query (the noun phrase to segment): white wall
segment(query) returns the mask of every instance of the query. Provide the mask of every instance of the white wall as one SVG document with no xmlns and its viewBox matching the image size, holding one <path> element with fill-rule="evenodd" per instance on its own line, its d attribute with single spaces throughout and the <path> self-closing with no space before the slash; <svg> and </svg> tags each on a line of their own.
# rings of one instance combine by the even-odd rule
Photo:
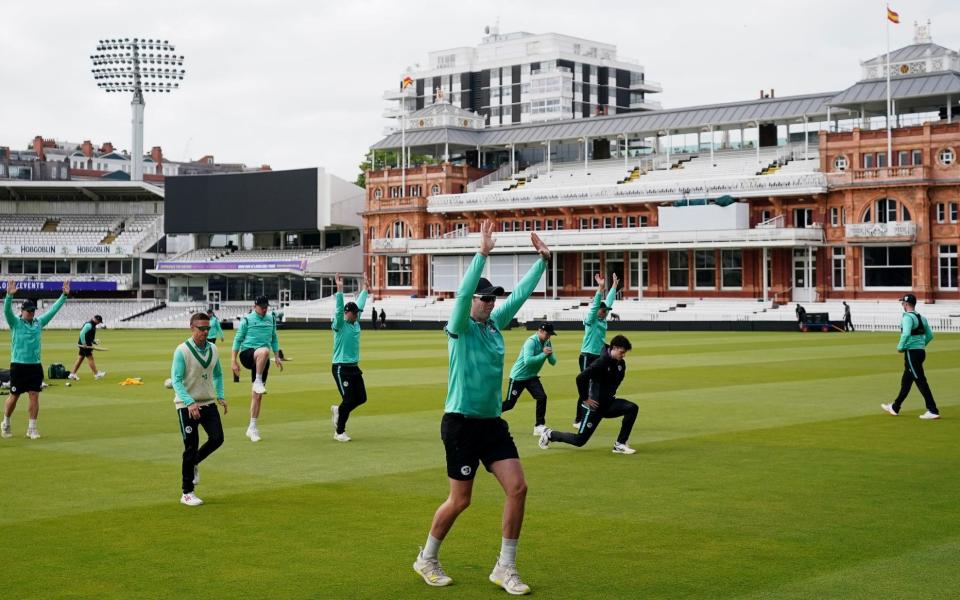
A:
<svg viewBox="0 0 960 600">
<path fill-rule="evenodd" d="M 658 212 L 658 229 L 665 231 L 701 231 L 745 229 L 749 229 L 749 205 L 745 203 L 735 203 L 725 207 L 714 205 L 671 207 L 659 207 Z"/>
</svg>

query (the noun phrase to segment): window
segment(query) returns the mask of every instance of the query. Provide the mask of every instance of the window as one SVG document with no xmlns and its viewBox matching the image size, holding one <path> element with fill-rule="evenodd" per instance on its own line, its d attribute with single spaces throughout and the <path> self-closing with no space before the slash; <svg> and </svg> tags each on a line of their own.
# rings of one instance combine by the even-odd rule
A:
<svg viewBox="0 0 960 600">
<path fill-rule="evenodd" d="M 911 221 L 911 215 L 908 208 L 905 204 L 901 204 L 901 221 L 906 222 Z"/>
<path fill-rule="evenodd" d="M 772 217 L 772 211 L 768 209 L 764 209 L 761 213 L 761 222 L 765 222 L 769 221 Z"/>
<path fill-rule="evenodd" d="M 591 228 L 594 229 L 599 229 L 600 227 L 600 219 L 599 217 L 595 217 L 591 219 Z"/>
<path fill-rule="evenodd" d="M 590 219 L 581 217 L 579 220 L 580 228 L 581 229 L 589 229 L 590 227 L 589 220 Z"/>
<path fill-rule="evenodd" d="M 811 227 L 813 224 L 813 208 L 798 208 L 794 210 L 794 227 L 801 228 Z"/>
<path fill-rule="evenodd" d="M 876 201 L 876 217 L 878 223 L 896 222 L 897 220 L 896 201 L 889 198 L 884 198 Z"/>
<path fill-rule="evenodd" d="M 40 274 L 55 274 L 55 265 L 53 260 L 40 260 Z"/>
<path fill-rule="evenodd" d="M 431 194 L 434 195 L 438 195 L 440 192 L 440 185 L 438 184 L 433 184 L 431 188 Z"/>
<path fill-rule="evenodd" d="M 398 220 L 392 224 L 389 237 L 396 238 L 402 238 L 411 237 L 409 228 L 405 225 L 403 221 Z"/>
<path fill-rule="evenodd" d="M 868 153 L 862 156 L 863 164 L 863 168 L 867 169 L 874 168 L 875 164 L 875 158 L 873 154 Z"/>
<path fill-rule="evenodd" d="M 640 282 L 643 288 L 648 287 L 648 258 L 646 253 L 643 254 L 642 260 L 638 260 L 639 252 L 634 251 L 629 253 L 630 259 L 630 276 L 629 285 L 634 289 L 639 289 L 638 283 L 642 276 L 642 282 Z"/>
<path fill-rule="evenodd" d="M 16 259 L 12 259 L 8 261 L 8 272 L 12 274 L 20 274 L 24 272 L 23 260 Z"/>
<path fill-rule="evenodd" d="M 830 207 L 830 220 L 831 226 L 835 227 L 840 225 L 840 207 Z"/>
<path fill-rule="evenodd" d="M 442 223 L 431 223 L 428 227 L 429 237 L 433 239 L 442 237 Z M 504 222 L 504 226 L 509 225 L 509 222 Z M 506 229 L 503 230 L 506 231 Z"/>
<path fill-rule="evenodd" d="M 877 158 L 876 163 L 878 168 L 883 168 L 887 166 L 887 156 L 885 152 L 878 152 L 876 156 Z"/>
<path fill-rule="evenodd" d="M 614 218 L 614 227 L 617 228 L 622 228 L 623 226 L 623 217 L 619 216 Z"/>
<path fill-rule="evenodd" d="M 864 287 L 889 287 L 909 289 L 912 284 L 912 251 L 911 247 L 900 246 L 896 247 L 868 247 L 863 248 L 864 264 Z"/>
<path fill-rule="evenodd" d="M 939 245 L 939 289 L 957 289 L 957 261 L 958 249 L 957 245 Z"/>
<path fill-rule="evenodd" d="M 610 217 L 605 217 L 603 220 L 603 227 L 604 229 L 608 229 L 612 227 L 612 222 Z"/>
<path fill-rule="evenodd" d="M 919 149 L 914 149 L 912 152 L 912 164 L 916 166 L 922 165 L 922 151 Z"/>
<path fill-rule="evenodd" d="M 402 186 L 391 186 L 389 189 L 389 198 L 398 198 L 402 196 Z"/>
<path fill-rule="evenodd" d="M 375 188 L 374 193 L 374 198 L 378 200 L 382 198 L 383 192 L 382 188 L 377 187 L 379 188 Z"/>
<path fill-rule="evenodd" d="M 630 228 L 635 228 L 637 224 L 637 218 L 634 216 L 628 216 L 627 219 L 627 227 Z"/>
<path fill-rule="evenodd" d="M 525 220 L 523 223 L 523 230 L 526 231 L 531 231 L 532 229 L 532 222 L 529 220 Z"/>
<path fill-rule="evenodd" d="M 369 230 L 369 236 L 368 234 L 369 239 L 376 239 L 376 228 L 374 227 L 370 227 Z"/>
<path fill-rule="evenodd" d="M 399 256 L 389 256 L 387 259 L 387 287 L 410 287 L 412 275 L 412 263 L 410 255 L 403 255 Z"/>
<path fill-rule="evenodd" d="M 951 202 L 949 205 L 949 210 L 950 208 L 949 215 L 950 223 L 956 223 L 958 220 L 958 202 Z"/>
<path fill-rule="evenodd" d="M 408 196 L 413 197 L 420 197 L 422 194 L 422 185 L 409 185 L 408 188 L 409 192 Z"/>
<path fill-rule="evenodd" d="M 561 219 L 556 219 L 555 224 L 555 229 L 558 230 L 563 230 L 564 228 L 564 221 Z"/>
<path fill-rule="evenodd" d="M 910 166 L 910 152 L 906 150 L 900 150 L 897 155 L 897 166 Z"/>
<path fill-rule="evenodd" d="M 939 203 L 936 205 L 937 215 L 937 223 L 944 223 L 946 220 L 946 205 L 943 203 Z"/>
<path fill-rule="evenodd" d="M 938 154 L 938 158 L 939 162 L 943 165 L 952 165 L 955 159 L 955 154 L 953 148 L 945 148 L 940 150 Z"/>
<path fill-rule="evenodd" d="M 716 288 L 716 256 L 714 250 L 695 250 L 695 288 Z"/>
<path fill-rule="evenodd" d="M 511 223 L 508 221 L 503 221 L 501 225 L 501 231 L 505 232 L 509 232 L 511 229 Z"/>
<path fill-rule="evenodd" d="M 56 260 L 55 270 L 57 274 L 70 274 L 71 270 L 70 260 Z"/>
<path fill-rule="evenodd" d="M 832 283 L 834 289 L 845 289 L 845 247 L 833 247 L 832 254 Z"/>
<path fill-rule="evenodd" d="M 669 261 L 669 287 L 675 289 L 687 289 L 689 286 L 689 257 L 687 251 L 683 250 L 679 251 L 670 251 L 668 259 Z"/>
<path fill-rule="evenodd" d="M 581 287 L 588 289 L 595 286 L 595 276 L 600 273 L 600 261 L 598 252 L 583 252 L 581 261 L 582 267 L 582 283 Z"/>
<path fill-rule="evenodd" d="M 721 250 L 721 279 L 722 287 L 726 289 L 742 289 L 742 251 L 737 248 L 732 250 Z"/>
</svg>

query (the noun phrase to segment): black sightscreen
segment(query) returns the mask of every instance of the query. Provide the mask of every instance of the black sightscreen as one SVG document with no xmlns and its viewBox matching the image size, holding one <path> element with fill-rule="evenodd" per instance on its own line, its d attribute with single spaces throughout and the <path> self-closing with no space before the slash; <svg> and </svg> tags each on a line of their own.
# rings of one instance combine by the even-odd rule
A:
<svg viewBox="0 0 960 600">
<path fill-rule="evenodd" d="M 318 220 L 318 171 L 314 168 L 296 170 L 215 175 L 166 177 L 164 231 L 175 234 L 285 231 L 300 231 L 316 229 Z"/>
</svg>

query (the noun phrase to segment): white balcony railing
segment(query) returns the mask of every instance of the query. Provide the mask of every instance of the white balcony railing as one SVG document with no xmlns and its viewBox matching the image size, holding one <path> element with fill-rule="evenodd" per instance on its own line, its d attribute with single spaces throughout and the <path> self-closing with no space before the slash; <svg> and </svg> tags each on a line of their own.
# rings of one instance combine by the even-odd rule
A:
<svg viewBox="0 0 960 600">
<path fill-rule="evenodd" d="M 588 251 L 602 248 L 607 251 L 638 249 L 704 248 L 791 247 L 819 246 L 823 243 L 824 235 L 822 228 L 786 228 L 680 231 L 663 231 L 658 228 L 637 228 L 582 230 L 542 231 L 536 232 L 553 251 Z M 413 254 L 463 254 L 475 252 L 479 247 L 479 234 L 471 233 L 460 237 L 440 239 L 411 239 L 407 250 Z M 534 253 L 530 240 L 530 232 L 505 232 L 495 234 L 496 244 L 493 253 Z"/>
<path fill-rule="evenodd" d="M 682 179 L 644 183 L 642 178 L 632 183 L 536 189 L 519 189 L 506 192 L 478 192 L 432 196 L 428 198 L 428 212 L 437 213 L 467 211 L 477 211 L 531 207 L 587 206 L 606 203 L 635 203 L 669 201 L 682 199 L 715 198 L 725 195 L 741 198 L 822 193 L 826 192 L 826 179 L 822 173 L 793 174 L 741 177 L 734 176 L 718 178 L 696 179 Z"/>
<path fill-rule="evenodd" d="M 908 238 L 911 240 L 915 238 L 917 228 L 915 223 L 911 222 L 893 222 L 889 223 L 869 223 L 845 224 L 845 235 L 847 240 L 868 240 L 883 241 L 892 238 Z"/>
<path fill-rule="evenodd" d="M 371 246 L 374 251 L 395 251 L 406 252 L 408 245 L 409 238 L 378 238 L 371 240 Z"/>
</svg>

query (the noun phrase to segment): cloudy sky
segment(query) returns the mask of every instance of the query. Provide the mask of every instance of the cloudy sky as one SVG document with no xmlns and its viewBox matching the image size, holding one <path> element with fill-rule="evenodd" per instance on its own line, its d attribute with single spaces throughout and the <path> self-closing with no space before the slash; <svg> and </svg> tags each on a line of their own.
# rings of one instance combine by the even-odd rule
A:
<svg viewBox="0 0 960 600">
<path fill-rule="evenodd" d="M 859 62 L 885 51 L 884 2 L 876 0 L 774 0 L 763 2 L 740 0 L 609 0 L 605 2 L 500 0 L 482 2 L 247 0 L 170 0 L 154 3 L 132 0 L 71 2 L 51 0 L 42 3 L 4 2 L 0 19 L 0 144 L 22 149 L 36 135 L 71 141 L 111 142 L 119 148 L 130 148 L 130 110 L 128 97 L 100 92 L 92 79 L 90 57 L 99 38 L 120 37 L 168 38 L 186 58 L 187 77 L 181 91 L 146 98 L 145 149 L 159 144 L 168 158 L 180 160 L 213 154 L 218 161 L 271 165 L 275 170 L 322 165 L 336 175 L 352 180 L 369 145 L 381 138 L 384 126 L 382 92 L 397 86 L 408 64 L 425 63 L 428 51 L 479 44 L 484 25 L 500 22 L 500 31 L 556 32 L 616 44 L 621 55 L 640 60 L 649 79 L 662 83 L 664 92 L 654 98 L 671 107 L 755 98 L 761 89 L 775 88 L 777 96 L 843 89 L 859 78 Z M 892 7 L 901 13 L 901 26 L 891 26 L 892 48 L 912 43 L 913 21 L 932 19 L 933 41 L 955 49 L 960 48 L 960 3 L 956 0 L 892 0 Z"/>
</svg>

